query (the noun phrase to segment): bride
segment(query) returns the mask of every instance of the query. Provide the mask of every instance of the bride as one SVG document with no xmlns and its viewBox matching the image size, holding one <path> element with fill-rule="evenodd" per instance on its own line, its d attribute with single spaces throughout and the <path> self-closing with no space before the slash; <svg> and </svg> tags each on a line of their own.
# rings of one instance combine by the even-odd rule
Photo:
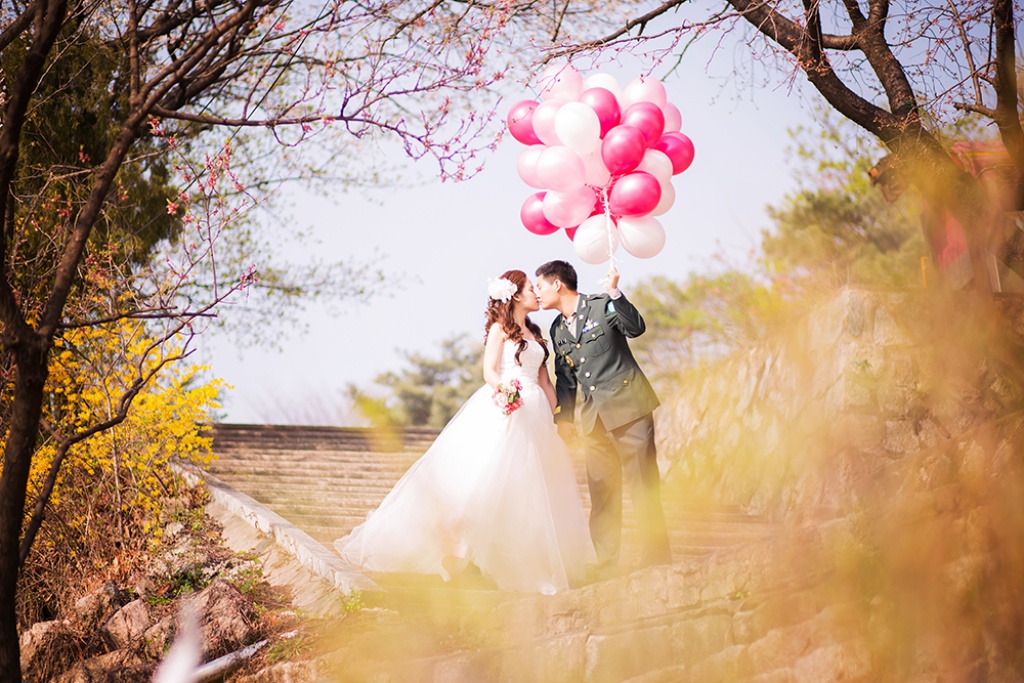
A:
<svg viewBox="0 0 1024 683">
<path fill-rule="evenodd" d="M 446 580 L 471 561 L 502 589 L 553 594 L 583 580 L 584 564 L 592 562 L 594 554 L 570 458 L 552 420 L 556 397 L 546 367 L 548 351 L 539 329 L 526 315 L 540 308 L 532 284 L 521 270 L 510 270 L 490 282 L 483 367 L 485 385 L 474 393 L 447 425 L 424 455 L 407 471 L 375 511 L 347 536 L 334 542 L 337 550 L 348 561 L 369 571 L 438 574 Z"/>
</svg>

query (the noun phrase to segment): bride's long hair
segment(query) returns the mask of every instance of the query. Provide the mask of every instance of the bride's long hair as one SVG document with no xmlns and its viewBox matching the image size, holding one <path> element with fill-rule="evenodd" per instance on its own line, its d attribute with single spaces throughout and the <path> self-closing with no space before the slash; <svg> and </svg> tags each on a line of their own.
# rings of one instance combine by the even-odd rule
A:
<svg viewBox="0 0 1024 683">
<path fill-rule="evenodd" d="M 500 324 L 508 339 L 519 344 L 515 356 L 516 363 L 521 365 L 520 355 L 528 344 L 519 326 L 515 321 L 512 313 L 515 301 L 511 299 L 506 302 L 489 298 L 485 316 L 485 341 L 492 325 L 496 322 Z M 523 271 L 513 269 L 505 272 L 499 277 L 511 281 L 516 287 L 516 295 L 520 294 L 527 281 L 527 276 Z M 549 355 L 546 343 L 538 326 L 530 320 L 527 315 L 525 322 L 526 326 L 543 347 L 544 353 L 544 363 Z"/>
</svg>

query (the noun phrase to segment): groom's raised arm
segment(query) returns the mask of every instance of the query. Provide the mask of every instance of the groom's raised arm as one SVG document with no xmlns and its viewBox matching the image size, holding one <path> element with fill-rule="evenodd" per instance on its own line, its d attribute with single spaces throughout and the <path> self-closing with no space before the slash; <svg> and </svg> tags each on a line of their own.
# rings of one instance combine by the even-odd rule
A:
<svg viewBox="0 0 1024 683">
<path fill-rule="evenodd" d="M 645 332 L 646 326 L 643 318 L 636 307 L 623 296 L 620 292 L 618 298 L 612 298 L 607 302 L 605 314 L 610 324 L 621 332 L 625 336 L 629 338 L 639 337 Z"/>
</svg>

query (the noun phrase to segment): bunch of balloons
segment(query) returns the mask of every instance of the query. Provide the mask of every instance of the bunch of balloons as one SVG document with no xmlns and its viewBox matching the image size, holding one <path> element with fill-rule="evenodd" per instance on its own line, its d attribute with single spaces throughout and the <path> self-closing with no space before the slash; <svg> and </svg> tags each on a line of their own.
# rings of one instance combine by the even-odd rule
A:
<svg viewBox="0 0 1024 683">
<path fill-rule="evenodd" d="M 589 263 L 607 262 L 620 243 L 629 254 L 641 258 L 652 258 L 664 248 L 665 232 L 657 217 L 667 212 L 676 199 L 670 177 L 686 170 L 693 160 L 694 148 L 690 139 L 681 133 L 680 109 L 667 101 L 665 87 L 655 79 L 641 76 L 622 88 L 612 75 L 600 73 L 585 78 L 569 64 L 550 65 L 539 77 L 540 101 L 524 100 L 514 104 L 507 115 L 508 130 L 516 140 L 528 146 L 520 155 L 516 167 L 522 180 L 539 191 L 526 199 L 519 214 L 524 225 L 531 233 L 545 235 L 565 229 L 581 259 Z"/>
</svg>

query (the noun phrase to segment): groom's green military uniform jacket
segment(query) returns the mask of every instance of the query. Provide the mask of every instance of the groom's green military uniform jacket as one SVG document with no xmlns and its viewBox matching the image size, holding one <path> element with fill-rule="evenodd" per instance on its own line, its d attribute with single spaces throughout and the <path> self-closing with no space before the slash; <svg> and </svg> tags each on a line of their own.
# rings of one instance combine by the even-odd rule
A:
<svg viewBox="0 0 1024 683">
<path fill-rule="evenodd" d="M 649 382 L 638 366 L 628 345 L 627 338 L 639 337 L 645 330 L 645 324 L 638 310 L 623 296 L 613 299 L 607 294 L 587 295 L 581 294 L 576 311 L 575 333 L 561 314 L 553 321 L 550 332 L 555 354 L 556 395 L 558 407 L 555 422 L 573 422 L 578 388 L 582 392 L 581 429 L 584 434 L 592 432 L 599 416 L 606 431 L 616 429 L 654 411 L 660 403 Z"/>
</svg>

